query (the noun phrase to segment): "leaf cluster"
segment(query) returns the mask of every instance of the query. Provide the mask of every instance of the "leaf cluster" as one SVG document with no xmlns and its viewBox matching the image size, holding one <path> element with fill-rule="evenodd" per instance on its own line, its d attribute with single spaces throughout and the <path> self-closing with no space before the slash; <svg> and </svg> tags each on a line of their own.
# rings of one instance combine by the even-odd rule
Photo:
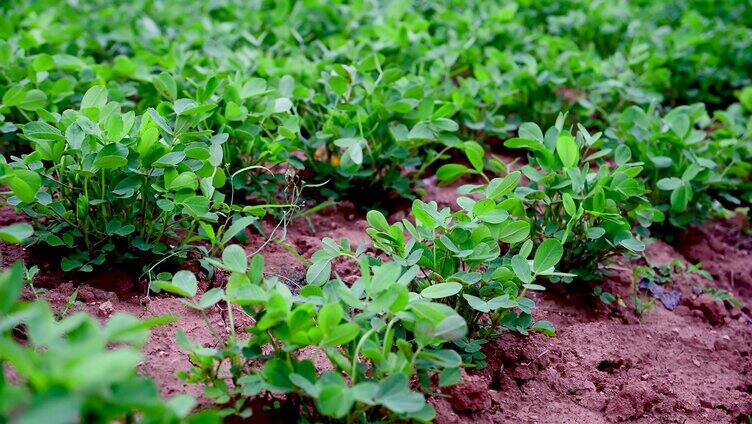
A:
<svg viewBox="0 0 752 424">
<path fill-rule="evenodd" d="M 283 393 L 300 414 L 365 423 L 386 416 L 430 422 L 434 415 L 433 408 L 425 402 L 425 394 L 412 388 L 411 379 L 417 378 L 423 391 L 430 388 L 433 375 L 438 375 L 442 384 L 455 384 L 462 359 L 454 350 L 442 348 L 443 343 L 462 338 L 468 329 L 465 321 L 450 307 L 409 290 L 415 272 L 395 262 L 381 262 L 366 254 L 362 246 L 353 251 L 345 240 L 339 244 L 326 238 L 307 274 L 308 284 L 295 294 L 277 278 L 265 278 L 263 274 L 263 258 L 255 255 L 249 264 L 242 247 L 235 245 L 227 246 L 220 259 L 213 259 L 214 265 L 231 273 L 225 288 L 215 288 L 196 298 L 196 282 L 185 273 L 161 288 L 191 298 L 186 304 L 202 310 L 221 302 L 227 305 L 231 326 L 239 313 L 250 318 L 253 324 L 245 328 L 242 334 L 233 334 L 217 348 L 200 346 L 179 335 L 179 342 L 190 354 L 194 367 L 181 375 L 186 381 L 205 383 L 207 396 L 226 407 L 222 413 L 249 416 L 254 413 L 251 400 L 259 396 Z M 339 256 L 351 260 L 360 268 L 360 277 L 349 287 L 338 276 L 332 279 L 331 262 Z M 229 364 L 230 375 L 227 381 L 222 364 Z"/>
</svg>

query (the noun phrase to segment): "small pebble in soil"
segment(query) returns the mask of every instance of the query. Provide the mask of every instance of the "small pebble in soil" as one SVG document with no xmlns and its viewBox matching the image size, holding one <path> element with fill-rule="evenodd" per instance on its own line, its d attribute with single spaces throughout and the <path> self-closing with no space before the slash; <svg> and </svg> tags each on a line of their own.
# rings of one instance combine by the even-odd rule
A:
<svg viewBox="0 0 752 424">
<path fill-rule="evenodd" d="M 98 308 L 98 313 L 101 317 L 105 318 L 110 316 L 114 311 L 114 309 L 113 305 L 110 301 L 106 301 L 101 304 Z"/>
<path fill-rule="evenodd" d="M 728 350 L 729 348 L 729 340 L 727 339 L 722 338 L 720 339 L 715 341 L 713 347 L 713 349 L 717 351 Z"/>
</svg>

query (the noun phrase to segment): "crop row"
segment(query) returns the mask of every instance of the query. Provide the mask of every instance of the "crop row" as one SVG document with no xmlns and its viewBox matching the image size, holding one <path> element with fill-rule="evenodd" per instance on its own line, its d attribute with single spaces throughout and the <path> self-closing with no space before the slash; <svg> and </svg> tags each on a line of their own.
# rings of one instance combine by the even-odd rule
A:
<svg viewBox="0 0 752 424">
<path fill-rule="evenodd" d="M 429 422 L 435 413 L 425 397 L 459 381 L 462 367 L 481 365 L 479 341 L 506 332 L 556 334 L 552 323 L 533 319 L 534 301 L 527 295 L 552 283 L 600 279 L 605 264 L 614 256 L 639 254 L 651 237 L 670 238 L 676 230 L 748 205 L 752 200 L 752 37 L 750 7 L 736 2 L 458 2 L 337 2 L 143 1 L 127 3 L 22 1 L 0 7 L 8 23 L 0 29 L 0 142 L 7 153 L 0 158 L 1 195 L 32 223 L 0 228 L 0 240 L 49 246 L 63 253 L 62 270 L 90 272 L 117 263 L 142 266 L 151 291 L 173 293 L 202 314 L 219 304 L 227 314 L 230 335 L 214 348 L 177 336 L 195 367 L 180 374 L 187 382 L 202 383 L 218 410 L 191 415 L 194 401 L 183 395 L 161 402 L 153 383 L 134 373 L 149 328 L 169 321 L 116 315 L 103 327 L 83 313 L 57 317 L 43 301 L 21 302 L 19 296 L 34 274 L 18 264 L 0 276 L 0 362 L 7 362 L 21 380 L 13 383 L 0 371 L 0 413 L 34 422 L 50 412 L 81 421 L 133 418 L 148 422 L 211 422 L 220 416 L 256 414 L 255 399 L 280 395 L 301 414 L 313 419 L 367 422 L 388 417 Z M 316 199 L 355 199 L 366 207 L 372 250 L 327 238 L 309 261 L 305 286 L 294 292 L 275 277 L 265 276 L 262 256 L 248 258 L 240 244 L 263 219 L 290 220 L 301 210 L 300 191 Z M 425 177 L 433 174 L 443 185 L 462 180 L 455 209 L 420 200 Z M 226 283 L 200 294 L 194 273 L 172 270 L 193 251 L 210 279 L 218 269 L 230 276 Z M 400 198 L 413 201 L 408 219 L 390 223 L 385 214 Z M 344 261 L 359 269 L 357 281 L 347 285 L 332 265 Z M 254 323 L 237 334 L 235 313 Z M 501 150 L 520 156 L 510 164 L 501 159 Z"/>
</svg>

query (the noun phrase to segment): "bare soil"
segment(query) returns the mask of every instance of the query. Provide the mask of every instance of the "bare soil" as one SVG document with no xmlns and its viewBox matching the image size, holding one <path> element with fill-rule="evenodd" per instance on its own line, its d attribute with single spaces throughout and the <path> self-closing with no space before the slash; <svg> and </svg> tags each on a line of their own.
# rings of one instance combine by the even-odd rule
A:
<svg viewBox="0 0 752 424">
<path fill-rule="evenodd" d="M 648 247 L 646 259 L 656 265 L 677 258 L 693 263 L 702 261 L 715 278 L 712 282 L 695 275 L 678 276 L 665 287 L 683 293 L 680 305 L 671 312 L 658 303 L 640 319 L 632 309 L 603 304 L 592 295 L 592 288 L 578 282 L 552 287 L 534 300 L 539 304 L 535 317 L 555 323 L 557 336 L 506 334 L 485 346 L 489 366 L 481 370 L 467 371 L 461 383 L 430 400 L 437 407 L 437 423 L 487 423 L 510 422 L 539 423 L 589 423 L 612 422 L 668 423 L 744 422 L 752 410 L 752 327 L 749 307 L 752 303 L 752 237 L 743 234 L 743 220 L 713 221 L 679 235 L 675 247 L 658 241 Z M 114 313 L 125 312 L 141 317 L 175 313 L 179 320 L 154 330 L 145 348 L 141 372 L 156 379 L 164 395 L 188 393 L 201 398 L 201 387 L 182 383 L 174 374 L 191 366 L 187 357 L 174 342 L 178 329 L 194 341 L 215 346 L 227 333 L 223 310 L 216 306 L 204 315 L 185 307 L 179 299 L 165 295 L 147 296 L 144 284 L 125 270 L 113 270 L 92 275 L 59 273 L 59 258 L 45 257 L 19 247 L 0 244 L 0 265 L 5 266 L 20 258 L 43 269 L 35 285 L 46 289 L 42 295 L 56 308 L 63 308 L 71 293 L 77 289 L 79 302 L 72 309 L 88 311 L 104 319 Z M 365 219 L 352 204 L 342 203 L 307 219 L 299 219 L 286 228 L 286 241 L 307 258 L 318 248 L 322 237 L 347 238 L 354 244 L 367 240 Z M 305 266 L 285 249 L 254 233 L 245 249 L 250 254 L 262 249 L 268 274 L 278 275 L 294 288 L 305 283 Z M 621 260 L 612 265 L 603 287 L 628 301 L 631 293 L 632 268 L 645 262 Z M 739 310 L 700 291 L 707 285 L 728 290 L 746 306 Z M 454 190 L 429 187 L 428 197 L 448 207 L 454 203 Z M 0 225 L 22 220 L 10 207 L 0 208 Z M 355 279 L 357 270 L 342 262 L 334 267 L 343 276 Z M 403 218 L 405 212 L 397 212 L 391 219 Z M 201 291 L 214 283 L 202 281 Z"/>
</svg>

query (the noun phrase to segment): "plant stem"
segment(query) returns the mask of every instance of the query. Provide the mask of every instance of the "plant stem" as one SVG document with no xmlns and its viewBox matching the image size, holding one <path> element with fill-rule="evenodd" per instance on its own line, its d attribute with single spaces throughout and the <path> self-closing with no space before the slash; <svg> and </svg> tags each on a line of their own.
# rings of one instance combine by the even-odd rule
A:
<svg viewBox="0 0 752 424">
<path fill-rule="evenodd" d="M 371 334 L 373 334 L 375 330 L 371 329 L 362 336 L 354 352 L 352 360 L 352 368 L 351 375 L 352 385 L 355 385 L 357 381 L 357 371 L 358 357 L 360 350 L 365 342 Z"/>
</svg>

